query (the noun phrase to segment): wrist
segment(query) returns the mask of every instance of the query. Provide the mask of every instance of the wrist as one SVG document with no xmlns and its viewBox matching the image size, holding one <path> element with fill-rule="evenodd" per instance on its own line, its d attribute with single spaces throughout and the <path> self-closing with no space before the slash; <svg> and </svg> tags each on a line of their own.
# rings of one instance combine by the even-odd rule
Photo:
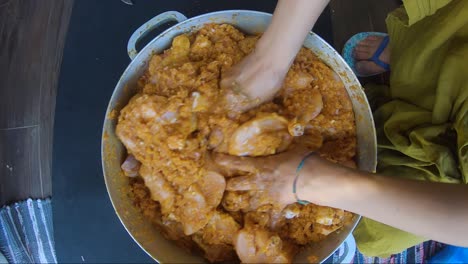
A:
<svg viewBox="0 0 468 264">
<path fill-rule="evenodd" d="M 265 33 L 259 40 L 256 45 L 254 52 L 255 56 L 261 61 L 265 61 L 273 71 L 283 74 L 286 74 L 293 62 L 296 56 L 298 49 L 286 44 L 282 41 L 276 40 Z"/>
<path fill-rule="evenodd" d="M 303 169 L 299 173 L 297 177 L 296 186 L 296 196 L 298 199 L 308 201 L 315 204 L 320 205 L 329 206 L 330 201 L 324 194 L 323 196 L 324 190 L 321 190 L 321 185 L 325 184 L 321 178 L 326 177 L 321 171 L 319 178 L 316 170 L 313 166 L 311 160 L 306 160 Z"/>
<path fill-rule="evenodd" d="M 372 184 L 370 178 L 363 173 L 327 161 L 315 156 L 305 162 L 303 170 L 299 174 L 297 182 L 297 195 L 299 199 L 305 200 L 319 205 L 350 210 L 353 204 L 362 200 L 362 189 Z"/>
</svg>

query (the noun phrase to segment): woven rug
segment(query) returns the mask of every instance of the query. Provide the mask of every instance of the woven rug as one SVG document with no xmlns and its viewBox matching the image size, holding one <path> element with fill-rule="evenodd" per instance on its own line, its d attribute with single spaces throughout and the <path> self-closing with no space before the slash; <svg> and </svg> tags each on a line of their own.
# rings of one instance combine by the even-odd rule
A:
<svg viewBox="0 0 468 264">
<path fill-rule="evenodd" d="M 57 263 L 55 251 L 53 232 L 51 203 L 51 199 L 41 200 L 33 200 L 29 199 L 25 201 L 16 203 L 10 206 L 3 207 L 0 211 L 0 250 L 8 262 L 13 263 Z"/>
</svg>

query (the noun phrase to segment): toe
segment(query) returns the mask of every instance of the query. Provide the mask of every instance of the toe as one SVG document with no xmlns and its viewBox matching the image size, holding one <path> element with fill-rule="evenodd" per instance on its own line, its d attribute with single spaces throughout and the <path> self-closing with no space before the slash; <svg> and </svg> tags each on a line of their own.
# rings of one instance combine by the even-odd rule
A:
<svg viewBox="0 0 468 264">
<path fill-rule="evenodd" d="M 357 45 L 355 48 L 356 51 L 368 52 L 368 53 L 372 50 L 368 47 L 363 45 Z"/>
<path fill-rule="evenodd" d="M 368 51 L 366 50 L 361 50 L 355 49 L 353 53 L 353 55 L 354 59 L 359 60 L 366 60 L 370 58 L 370 55 Z"/>
<path fill-rule="evenodd" d="M 362 41 L 355 47 L 359 47 L 364 48 L 369 50 L 369 52 L 373 54 L 377 49 L 379 47 L 380 43 L 379 41 Z"/>
<path fill-rule="evenodd" d="M 355 59 L 360 60 L 365 60 L 371 58 L 372 54 L 372 50 L 368 47 L 357 45 L 353 51 L 353 55 Z"/>
<path fill-rule="evenodd" d="M 374 35 L 371 35 L 365 38 L 367 39 L 364 40 L 377 41 L 375 40 L 380 40 L 382 37 Z"/>
<path fill-rule="evenodd" d="M 357 62 L 355 67 L 356 67 L 357 72 L 361 74 L 362 75 L 369 75 L 376 74 L 380 73 L 384 71 L 381 67 L 374 63 L 370 61 L 361 61 Z"/>
<path fill-rule="evenodd" d="M 370 36 L 359 42 L 357 46 L 360 46 L 367 47 L 372 50 L 375 51 L 378 47 L 382 41 L 383 38 L 382 37 L 374 36 Z"/>
<path fill-rule="evenodd" d="M 365 39 L 361 41 L 356 45 L 359 46 L 370 47 L 375 45 L 375 41 L 373 40 Z"/>
</svg>

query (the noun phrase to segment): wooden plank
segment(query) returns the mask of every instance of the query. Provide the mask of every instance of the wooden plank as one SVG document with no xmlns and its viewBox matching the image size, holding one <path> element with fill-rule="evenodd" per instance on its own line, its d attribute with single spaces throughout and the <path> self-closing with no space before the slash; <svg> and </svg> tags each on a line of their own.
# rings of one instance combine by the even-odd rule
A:
<svg viewBox="0 0 468 264">
<path fill-rule="evenodd" d="M 44 61 L 45 66 L 42 70 L 41 76 L 47 76 L 41 83 L 40 110 L 41 108 L 40 121 L 40 131 L 39 154 L 43 162 L 41 162 L 41 175 L 47 175 L 47 181 L 52 182 L 52 159 L 53 141 L 54 121 L 56 97 L 59 78 L 64 47 L 73 5 L 73 0 L 49 0 L 50 4 L 50 11 L 48 21 L 48 36 L 45 40 L 44 47 Z M 49 193 L 52 194 L 52 188 Z"/>
<path fill-rule="evenodd" d="M 38 198 L 50 196 L 52 192 L 51 183 L 52 141 L 56 91 L 66 34 L 73 4 L 73 0 L 0 0 L 0 123 L 1 141 L 0 150 L 3 154 L 0 158 L 0 166 L 5 167 L 7 161 L 18 168 L 25 168 L 15 170 L 13 175 L 5 173 L 2 167 L 0 170 L 0 205 L 12 199 L 24 199 L 30 196 Z M 16 150 L 20 151 L 22 159 L 10 153 Z"/>
<path fill-rule="evenodd" d="M 16 129 L 0 130 L 0 179 L 0 205 L 24 199 L 29 197 L 36 198 L 41 198 L 50 195 L 51 187 L 51 181 L 42 176 L 40 169 L 39 150 L 39 126 Z"/>
</svg>

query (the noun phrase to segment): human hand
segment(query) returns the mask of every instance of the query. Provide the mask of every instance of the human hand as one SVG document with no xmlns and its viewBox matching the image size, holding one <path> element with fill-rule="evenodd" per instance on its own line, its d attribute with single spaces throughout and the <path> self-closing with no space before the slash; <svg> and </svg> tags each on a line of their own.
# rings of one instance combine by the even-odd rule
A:
<svg viewBox="0 0 468 264">
<path fill-rule="evenodd" d="M 257 191 L 263 195 L 251 202 L 252 210 L 266 204 L 272 204 L 278 206 L 280 210 L 289 204 L 297 202 L 296 197 L 293 192 L 293 184 L 297 168 L 302 159 L 311 151 L 301 146 L 296 146 L 290 150 L 280 154 L 264 157 L 240 157 L 221 154 L 217 154 L 213 157 L 215 162 L 225 175 L 232 175 L 232 171 L 236 171 L 243 176 L 228 178 L 226 189 L 228 191 Z M 348 199 L 353 189 L 354 180 L 351 174 L 353 170 L 326 160 L 315 154 L 307 158 L 301 171 L 296 184 L 296 192 L 299 198 L 318 205 L 327 206 L 338 208 L 342 207 L 342 202 Z"/>
<path fill-rule="evenodd" d="M 257 191 L 263 195 L 254 202 L 251 201 L 252 210 L 266 204 L 273 204 L 278 206 L 278 209 L 282 209 L 289 204 L 295 203 L 296 199 L 293 193 L 293 184 L 297 167 L 302 159 L 311 151 L 304 147 L 296 145 L 293 149 L 276 155 L 264 157 L 240 157 L 221 154 L 215 154 L 213 158 L 214 162 L 221 168 L 221 173 L 227 175 L 232 174 L 232 171 L 237 171 L 241 176 L 233 177 L 228 179 L 226 187 L 226 191 Z M 307 166 L 317 168 L 317 172 L 326 171 L 324 168 L 328 166 L 333 166 L 335 165 L 321 158 L 317 155 L 313 155 L 307 159 Z M 320 180 L 321 176 L 315 175 L 313 176 Z"/>
<path fill-rule="evenodd" d="M 288 71 L 292 61 L 287 61 L 277 62 L 274 57 L 265 50 L 260 51 L 256 50 L 245 58 L 238 64 L 229 70 L 226 75 L 221 81 L 222 103 L 225 108 L 237 113 L 246 111 L 272 99 L 279 90 Z"/>
<path fill-rule="evenodd" d="M 257 43 L 255 50 L 231 70 L 221 82 L 221 86 L 224 99 L 221 103 L 230 110 L 238 112 L 243 112 L 271 99 L 280 88 L 284 78 L 297 53 L 303 45 L 304 40 L 317 20 L 319 16 L 330 0 L 298 0 L 291 4 L 291 1 L 279 0 L 270 25 Z"/>
<path fill-rule="evenodd" d="M 304 148 L 295 148 L 291 150 L 277 155 L 265 157 L 256 157 L 258 158 L 233 156 L 222 154 L 217 154 L 213 157 L 215 162 L 222 170 L 231 171 L 235 170 L 242 174 L 246 175 L 229 178 L 226 185 L 226 191 L 257 191 L 263 193 L 261 201 L 250 206 L 259 207 L 262 205 L 271 203 L 279 205 L 282 209 L 287 205 L 295 202 L 295 198 L 292 192 L 292 186 L 294 179 L 296 168 L 300 161 L 309 151 Z"/>
</svg>

